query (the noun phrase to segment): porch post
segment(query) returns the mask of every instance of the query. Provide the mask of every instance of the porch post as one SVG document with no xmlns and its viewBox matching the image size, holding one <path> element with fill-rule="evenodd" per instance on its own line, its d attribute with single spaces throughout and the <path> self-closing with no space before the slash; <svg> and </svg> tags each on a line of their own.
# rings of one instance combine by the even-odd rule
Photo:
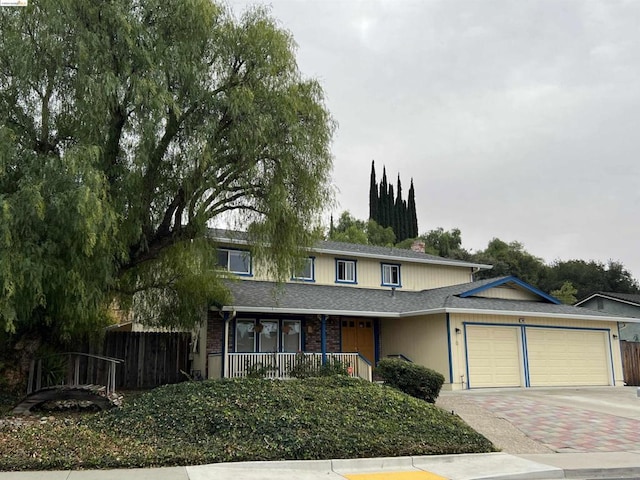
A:
<svg viewBox="0 0 640 480">
<path fill-rule="evenodd" d="M 226 311 L 223 314 L 224 325 L 223 344 L 223 357 L 222 359 L 223 367 L 222 378 L 228 378 L 229 374 L 229 355 L 228 348 L 229 330 L 230 316 L 230 312 Z"/>
<path fill-rule="evenodd" d="M 321 343 L 322 361 L 322 365 L 326 365 L 327 355 L 326 340 L 326 324 L 327 316 L 323 314 L 321 316 Z"/>
</svg>

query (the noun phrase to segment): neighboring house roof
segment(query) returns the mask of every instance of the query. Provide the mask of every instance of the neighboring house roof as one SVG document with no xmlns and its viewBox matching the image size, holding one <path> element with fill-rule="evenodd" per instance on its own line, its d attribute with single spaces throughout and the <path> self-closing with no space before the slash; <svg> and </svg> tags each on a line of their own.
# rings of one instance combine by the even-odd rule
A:
<svg viewBox="0 0 640 480">
<path fill-rule="evenodd" d="M 621 302 L 640 307 L 640 294 L 627 294 L 611 292 L 596 292 L 574 304 L 577 306 L 579 306 L 594 298 L 603 298 Z"/>
<path fill-rule="evenodd" d="M 384 289 L 352 288 L 342 286 L 322 285 L 303 283 L 282 283 L 255 281 L 239 281 L 229 282 L 229 287 L 234 299 L 233 305 L 225 306 L 222 310 L 250 313 L 270 313 L 345 315 L 397 318 L 439 313 L 450 313 L 485 314 L 569 318 L 591 320 L 640 322 L 640 319 L 633 319 L 596 311 L 592 311 L 577 307 L 553 303 L 543 297 L 538 301 L 510 300 L 469 296 L 464 296 L 467 292 L 481 291 L 484 286 L 514 282 L 515 277 L 502 277 L 469 283 L 415 292 Z"/>
<path fill-rule="evenodd" d="M 410 261 L 412 262 L 475 268 L 479 270 L 484 270 L 494 268 L 490 265 L 482 264 L 446 258 L 406 249 L 330 241 L 319 241 L 310 250 L 313 252 L 354 257 L 384 259 L 390 261 Z M 220 229 L 209 229 L 209 237 L 218 241 L 249 245 L 248 238 L 246 232 Z"/>
</svg>

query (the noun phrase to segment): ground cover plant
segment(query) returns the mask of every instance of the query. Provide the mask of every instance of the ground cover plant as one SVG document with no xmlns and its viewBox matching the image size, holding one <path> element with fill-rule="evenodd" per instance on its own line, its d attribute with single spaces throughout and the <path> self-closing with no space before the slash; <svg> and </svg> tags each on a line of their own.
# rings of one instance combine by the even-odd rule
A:
<svg viewBox="0 0 640 480">
<path fill-rule="evenodd" d="M 391 388 L 343 376 L 282 381 L 245 379 L 192 382 L 161 387 L 125 403 L 122 408 L 83 417 L 79 419 L 57 418 L 45 423 L 34 422 L 23 426 L 0 423 L 0 470 L 133 467 L 181 465 L 232 461 L 345 458 L 485 452 L 493 451 L 492 444 L 455 416 L 437 407 Z"/>
</svg>

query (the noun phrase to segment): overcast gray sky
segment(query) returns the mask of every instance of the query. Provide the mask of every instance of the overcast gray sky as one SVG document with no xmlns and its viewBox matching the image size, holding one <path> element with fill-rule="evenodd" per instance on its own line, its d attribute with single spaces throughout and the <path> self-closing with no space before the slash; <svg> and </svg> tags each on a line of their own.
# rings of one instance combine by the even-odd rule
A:
<svg viewBox="0 0 640 480">
<path fill-rule="evenodd" d="M 356 218 L 367 219 L 370 163 L 375 160 L 379 178 L 384 164 L 392 182 L 400 172 L 405 198 L 411 177 L 414 181 L 420 233 L 439 227 L 460 228 L 465 249 L 483 250 L 492 237 L 523 243 L 527 251 L 547 261 L 577 259 L 622 262 L 636 277 L 640 277 L 640 225 L 635 214 L 640 203 L 640 44 L 640 1 L 547 1 L 289 0 L 227 1 L 238 14 L 249 4 L 272 5 L 272 14 L 297 41 L 299 66 L 305 76 L 318 78 L 325 90 L 329 108 L 339 125 L 333 146 L 338 206 L 333 215 L 348 209 Z"/>
</svg>

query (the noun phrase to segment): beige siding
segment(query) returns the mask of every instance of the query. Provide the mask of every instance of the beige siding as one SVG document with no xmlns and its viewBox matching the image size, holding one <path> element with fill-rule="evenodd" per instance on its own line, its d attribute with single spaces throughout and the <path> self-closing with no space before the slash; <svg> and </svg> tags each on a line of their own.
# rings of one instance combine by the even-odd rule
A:
<svg viewBox="0 0 640 480">
<path fill-rule="evenodd" d="M 476 295 L 477 297 L 505 299 L 514 300 L 539 301 L 540 297 L 532 292 L 519 287 L 499 286 L 501 287 L 496 287 L 483 291 Z"/>
<path fill-rule="evenodd" d="M 389 355 L 402 354 L 414 362 L 440 372 L 445 378 L 445 382 L 449 382 L 448 350 L 446 341 L 447 335 L 446 319 L 445 314 L 397 319 L 381 319 L 380 332 L 380 351 L 381 359 Z"/>
<path fill-rule="evenodd" d="M 393 261 L 388 263 L 400 265 L 401 285 L 402 290 L 416 291 L 470 282 L 471 278 L 471 269 L 467 267 L 446 266 Z M 382 287 L 381 268 L 382 261 L 378 259 L 359 258 L 346 256 L 339 257 L 324 255 L 317 255 L 315 262 L 316 284 L 335 285 L 335 258 L 342 258 L 356 261 L 357 277 L 357 287 L 372 288 L 382 288 L 389 289 L 389 286 Z"/>
<path fill-rule="evenodd" d="M 607 365 L 613 364 L 613 369 L 616 385 L 623 385 L 623 379 L 620 347 L 618 339 L 614 339 L 613 335 L 618 335 L 617 324 L 613 322 L 534 317 L 522 317 L 495 315 L 465 314 L 450 314 L 452 342 L 452 358 L 454 377 L 453 389 L 467 388 L 467 370 L 464 333 L 464 322 L 477 323 L 523 325 L 534 325 L 560 327 L 574 327 L 588 329 L 606 329 L 607 359 Z M 454 333 L 456 328 L 459 329 L 460 333 Z M 609 343 L 611 354 L 609 354 Z"/>
<path fill-rule="evenodd" d="M 403 289 L 416 291 L 466 283 L 471 282 L 471 268 L 441 265 L 415 264 L 403 264 L 401 271 L 402 277 Z"/>
<path fill-rule="evenodd" d="M 357 284 L 341 284 L 348 287 L 381 288 L 389 289 L 391 287 L 381 285 L 382 281 L 381 263 L 400 264 L 401 286 L 402 290 L 416 291 L 471 282 L 472 271 L 470 267 L 439 265 L 420 263 L 389 261 L 382 259 L 355 257 L 347 255 L 329 255 L 315 252 L 311 254 L 315 259 L 315 284 L 336 285 L 336 258 L 356 260 Z M 252 255 L 252 277 L 243 277 L 262 281 L 273 280 L 270 276 L 267 269 L 256 257 Z M 219 244 L 219 248 L 228 248 L 238 250 L 248 250 L 247 245 Z"/>
</svg>

